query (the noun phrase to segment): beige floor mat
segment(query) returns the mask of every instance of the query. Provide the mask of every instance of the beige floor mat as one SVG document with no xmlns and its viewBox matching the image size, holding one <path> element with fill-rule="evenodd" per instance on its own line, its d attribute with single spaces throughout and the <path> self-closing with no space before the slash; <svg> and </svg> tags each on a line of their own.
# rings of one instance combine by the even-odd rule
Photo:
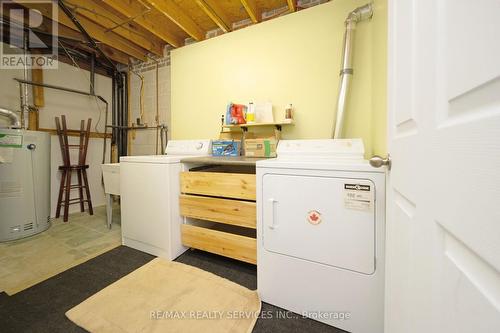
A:
<svg viewBox="0 0 500 333">
<path fill-rule="evenodd" d="M 157 258 L 102 290 L 67 312 L 66 316 L 79 326 L 93 333 L 134 332 L 202 332 L 206 333 L 243 332 L 251 332 L 255 324 L 260 309 L 261 303 L 257 293 L 223 278 L 191 266 Z"/>
<path fill-rule="evenodd" d="M 46 231 L 34 236 L 4 243 L 0 243 L 0 291 L 5 291 L 8 295 L 12 295 L 99 255 L 121 245 L 121 235 L 120 224 L 119 209 L 115 209 L 113 218 L 114 222 L 112 230 L 107 229 L 105 213 L 105 207 L 95 207 L 93 217 L 85 213 L 70 214 L 69 222 L 65 223 L 60 219 L 53 220 L 51 227 Z"/>
</svg>

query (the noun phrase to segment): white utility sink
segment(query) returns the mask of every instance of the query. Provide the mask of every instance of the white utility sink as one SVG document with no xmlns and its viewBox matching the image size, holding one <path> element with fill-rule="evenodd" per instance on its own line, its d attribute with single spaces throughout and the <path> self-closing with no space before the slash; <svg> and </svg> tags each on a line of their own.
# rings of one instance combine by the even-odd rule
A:
<svg viewBox="0 0 500 333">
<path fill-rule="evenodd" d="M 105 193 L 108 194 L 120 195 L 120 163 L 110 163 L 108 164 L 102 164 L 102 168 L 104 181 Z"/>
<path fill-rule="evenodd" d="M 120 163 L 110 163 L 101 165 L 103 174 L 104 185 L 104 189 L 106 196 L 107 224 L 110 229 L 111 228 L 112 220 L 112 200 L 111 195 L 120 195 Z"/>
</svg>

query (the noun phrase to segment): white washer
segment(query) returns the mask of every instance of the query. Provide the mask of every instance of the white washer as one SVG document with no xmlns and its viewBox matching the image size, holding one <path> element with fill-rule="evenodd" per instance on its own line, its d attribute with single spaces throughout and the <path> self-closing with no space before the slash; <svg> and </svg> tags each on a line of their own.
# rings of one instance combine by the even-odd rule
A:
<svg viewBox="0 0 500 333">
<path fill-rule="evenodd" d="M 346 140 L 283 140 L 278 143 L 278 159 L 257 161 L 257 263 L 258 291 L 263 301 L 354 333 L 382 333 L 384 328 L 384 242 L 385 210 L 385 170 L 373 168 L 363 159 L 364 149 L 361 139 Z"/>
<path fill-rule="evenodd" d="M 179 140 L 168 142 L 166 155 L 134 156 L 120 157 L 120 181 L 122 244 L 157 256 L 172 260 L 184 252 L 187 248 L 182 245 L 180 226 L 183 220 L 179 213 L 179 197 L 180 193 L 179 174 L 184 168 L 180 160 L 185 157 L 196 156 L 208 156 L 211 152 L 211 140 Z"/>
</svg>

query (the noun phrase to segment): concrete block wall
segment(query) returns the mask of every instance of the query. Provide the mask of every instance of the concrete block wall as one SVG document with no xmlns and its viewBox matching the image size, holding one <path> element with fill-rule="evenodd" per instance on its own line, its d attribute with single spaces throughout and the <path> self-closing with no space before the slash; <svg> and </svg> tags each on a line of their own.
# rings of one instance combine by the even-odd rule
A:
<svg viewBox="0 0 500 333">
<path fill-rule="evenodd" d="M 129 98 L 130 110 L 129 125 L 136 124 L 137 120 L 140 116 L 140 96 L 141 80 L 138 75 L 142 75 L 144 82 L 144 96 L 143 98 L 144 110 L 143 122 L 149 126 L 155 126 L 163 124 L 169 127 L 168 139 L 170 137 L 171 109 L 170 92 L 171 94 L 170 75 L 170 58 L 168 50 L 164 57 L 149 61 L 145 63 L 139 63 L 132 66 L 130 74 L 130 94 Z M 130 131 L 129 142 L 129 155 L 148 155 L 161 153 L 161 148 L 156 146 L 157 131 L 153 129 L 140 130 Z M 156 96 L 157 92 L 156 83 L 156 60 L 158 63 L 158 103 L 159 117 L 156 121 Z M 158 143 L 160 144 L 160 140 L 158 137 Z"/>
</svg>

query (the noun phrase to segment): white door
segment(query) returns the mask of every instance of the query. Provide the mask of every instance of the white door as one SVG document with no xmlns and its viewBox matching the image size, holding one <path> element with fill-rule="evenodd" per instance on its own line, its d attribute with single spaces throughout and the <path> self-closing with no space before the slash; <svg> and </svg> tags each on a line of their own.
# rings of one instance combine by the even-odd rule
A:
<svg viewBox="0 0 500 333">
<path fill-rule="evenodd" d="M 415 332 L 500 332 L 500 0 L 389 0 L 389 150 L 392 157 L 393 165 L 388 177 L 386 315 L 386 332 L 402 333 Z"/>
</svg>

